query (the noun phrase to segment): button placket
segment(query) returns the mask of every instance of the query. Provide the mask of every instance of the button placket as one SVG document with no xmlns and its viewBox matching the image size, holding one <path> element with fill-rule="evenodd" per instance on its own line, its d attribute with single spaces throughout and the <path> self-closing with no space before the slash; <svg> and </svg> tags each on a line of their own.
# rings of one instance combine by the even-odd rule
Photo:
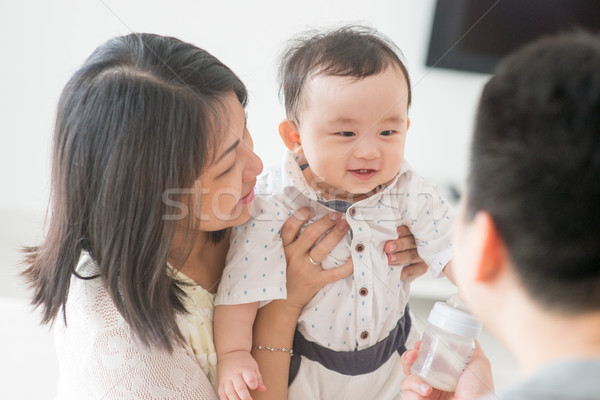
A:
<svg viewBox="0 0 600 400">
<path fill-rule="evenodd" d="M 370 249 L 367 245 L 370 240 L 370 230 L 364 222 L 359 221 L 355 221 L 354 236 L 352 243 L 352 248 L 355 271 L 355 286 L 356 294 L 355 298 L 356 306 L 356 337 L 359 344 L 359 348 L 364 348 L 371 344 L 369 338 L 370 333 L 373 328 L 373 308 L 371 291 L 373 282 L 373 269 L 370 263 Z"/>
<path fill-rule="evenodd" d="M 351 251 L 354 262 L 354 282 L 358 294 L 354 296 L 355 306 L 356 339 L 359 345 L 359 349 L 368 347 L 370 344 L 369 336 L 372 329 L 373 319 L 373 314 L 372 295 L 369 294 L 369 289 L 372 288 L 373 272 L 372 265 L 366 260 L 370 260 L 370 249 L 366 246 L 370 241 L 370 230 L 367 223 L 363 221 L 361 212 L 353 205 L 347 212 L 349 217 L 347 219 L 352 231 Z"/>
</svg>

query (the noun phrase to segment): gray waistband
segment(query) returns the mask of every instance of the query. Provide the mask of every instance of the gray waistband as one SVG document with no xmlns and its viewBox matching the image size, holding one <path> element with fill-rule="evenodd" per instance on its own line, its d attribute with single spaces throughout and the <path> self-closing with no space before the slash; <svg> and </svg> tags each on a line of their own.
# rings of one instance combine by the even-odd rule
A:
<svg viewBox="0 0 600 400">
<path fill-rule="evenodd" d="M 296 330 L 293 345 L 294 356 L 291 360 L 289 382 L 291 384 L 300 367 L 301 355 L 313 361 L 318 362 L 328 369 L 346 375 L 355 376 L 373 372 L 386 362 L 396 351 L 402 354 L 406 349 L 405 345 L 411 326 L 411 320 L 408 305 L 403 316 L 395 327 L 386 338 L 374 345 L 362 350 L 340 352 L 329 349 L 307 340 Z"/>
</svg>

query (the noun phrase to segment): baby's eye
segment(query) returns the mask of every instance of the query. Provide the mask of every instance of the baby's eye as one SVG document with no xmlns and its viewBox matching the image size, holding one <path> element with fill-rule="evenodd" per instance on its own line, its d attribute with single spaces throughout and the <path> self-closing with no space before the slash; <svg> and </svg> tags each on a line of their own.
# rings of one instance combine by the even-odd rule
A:
<svg viewBox="0 0 600 400">
<path fill-rule="evenodd" d="M 380 134 L 380 135 L 385 136 L 389 136 L 393 134 L 395 132 L 392 130 L 385 130 L 387 131 L 382 131 Z"/>
<path fill-rule="evenodd" d="M 353 132 L 347 131 L 343 131 L 338 133 L 340 134 L 340 135 L 344 137 L 351 137 L 355 135 L 355 133 Z"/>
</svg>

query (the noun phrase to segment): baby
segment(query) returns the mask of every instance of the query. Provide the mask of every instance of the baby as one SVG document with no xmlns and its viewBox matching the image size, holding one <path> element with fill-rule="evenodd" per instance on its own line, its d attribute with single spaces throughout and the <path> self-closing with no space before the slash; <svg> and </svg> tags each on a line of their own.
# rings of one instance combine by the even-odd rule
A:
<svg viewBox="0 0 600 400">
<path fill-rule="evenodd" d="M 252 327 L 258 306 L 286 296 L 286 263 L 279 231 L 287 217 L 302 206 L 312 208 L 315 220 L 332 211 L 342 213 L 350 228 L 345 238 L 323 259 L 309 259 L 325 268 L 336 268 L 351 259 L 354 267 L 353 275 L 324 287 L 304 308 L 298 323 L 293 349 L 271 349 L 268 343 L 261 343 L 253 348 L 288 352 L 292 354 L 289 399 L 369 398 L 390 399 L 398 397 L 402 373 L 400 358 L 411 330 L 411 319 L 408 311 L 409 281 L 400 279 L 402 267 L 389 267 L 384 245 L 386 241 L 397 239 L 397 226 L 408 225 L 415 238 L 419 253 L 436 277 L 448 269 L 452 254 L 450 239 L 453 211 L 435 187 L 419 176 L 403 158 L 406 135 L 410 124 L 408 114 L 411 97 L 409 76 L 396 47 L 375 31 L 361 27 L 345 27 L 299 40 L 284 54 L 280 76 L 287 117 L 279 126 L 280 135 L 288 149 L 282 166 L 265 172 L 257 181 L 253 216 L 249 222 L 233 230 L 226 266 L 216 299 L 215 330 L 217 342 L 219 394 L 226 398 L 226 389 L 237 388 L 237 398 L 248 398 L 246 385 L 255 388 L 262 385 L 256 364 L 250 353 L 252 346 Z"/>
</svg>

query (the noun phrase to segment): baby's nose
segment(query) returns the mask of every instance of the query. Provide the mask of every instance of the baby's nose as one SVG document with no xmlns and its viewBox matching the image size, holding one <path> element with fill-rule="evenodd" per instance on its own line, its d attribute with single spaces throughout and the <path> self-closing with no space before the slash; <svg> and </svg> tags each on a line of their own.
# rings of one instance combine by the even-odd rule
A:
<svg viewBox="0 0 600 400">
<path fill-rule="evenodd" d="M 365 136 L 359 140 L 358 140 L 355 145 L 354 153 L 355 157 L 359 158 L 370 159 L 378 158 L 380 155 L 379 143 L 372 138 Z"/>
</svg>

